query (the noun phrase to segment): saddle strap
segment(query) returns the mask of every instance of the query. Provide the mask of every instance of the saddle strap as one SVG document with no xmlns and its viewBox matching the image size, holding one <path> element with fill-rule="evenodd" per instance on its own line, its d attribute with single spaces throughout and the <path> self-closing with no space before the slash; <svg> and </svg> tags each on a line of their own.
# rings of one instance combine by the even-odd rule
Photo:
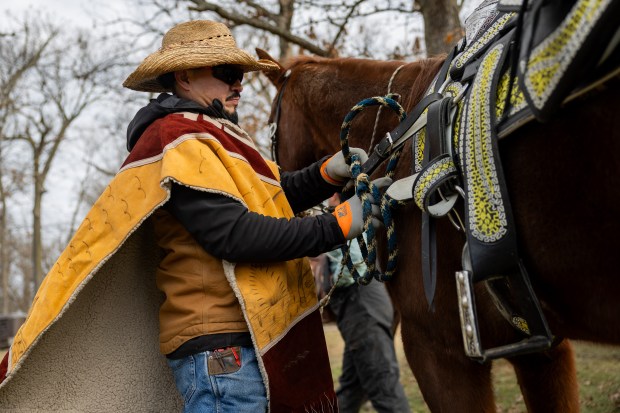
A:
<svg viewBox="0 0 620 413">
<path fill-rule="evenodd" d="M 408 134 L 409 130 L 419 124 L 419 120 L 428 106 L 442 97 L 440 93 L 431 93 L 423 98 L 412 110 L 406 117 L 394 130 L 386 134 L 386 137 L 377 144 L 367 160 L 362 166 L 362 172 L 370 175 L 382 162 L 396 150 L 400 148 L 405 142 L 405 140 L 413 136 Z"/>
<path fill-rule="evenodd" d="M 430 188 L 437 189 L 444 180 L 432 180 L 440 175 L 445 176 L 446 168 L 432 168 L 437 165 L 448 165 L 451 161 L 447 154 L 451 140 L 451 123 L 450 114 L 452 106 L 452 98 L 446 97 L 429 104 L 427 116 L 426 135 L 423 156 L 423 166 L 428 169 L 423 169 L 419 174 L 413 188 L 427 187 L 427 191 L 418 190 L 418 194 L 425 192 L 424 201 L 426 205 L 438 203 L 439 195 Z M 436 272 L 436 243 L 435 218 L 428 213 L 428 209 L 423 208 L 421 229 L 422 265 L 423 283 L 429 308 L 432 312 L 437 279 Z M 456 167 L 452 164 L 452 176 L 456 176 Z M 438 163 L 430 161 L 437 158 L 441 159 Z M 414 189 L 414 200 L 416 190 Z M 456 195 L 453 200 L 456 201 Z"/>
</svg>

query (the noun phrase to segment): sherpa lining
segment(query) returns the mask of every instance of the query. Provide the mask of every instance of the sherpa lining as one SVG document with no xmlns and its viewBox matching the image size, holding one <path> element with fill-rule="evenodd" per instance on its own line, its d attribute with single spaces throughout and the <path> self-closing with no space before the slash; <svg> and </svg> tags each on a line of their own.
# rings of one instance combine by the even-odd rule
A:
<svg viewBox="0 0 620 413">
<path fill-rule="evenodd" d="M 163 296 L 156 288 L 154 275 L 159 259 L 159 250 L 154 242 L 150 222 L 146 221 L 137 230 L 84 287 L 64 313 L 42 337 L 26 358 L 20 363 L 19 374 L 9 378 L 0 392 L 0 412 L 179 412 L 182 408 L 182 402 L 177 393 L 171 372 L 158 348 L 158 311 Z"/>
</svg>

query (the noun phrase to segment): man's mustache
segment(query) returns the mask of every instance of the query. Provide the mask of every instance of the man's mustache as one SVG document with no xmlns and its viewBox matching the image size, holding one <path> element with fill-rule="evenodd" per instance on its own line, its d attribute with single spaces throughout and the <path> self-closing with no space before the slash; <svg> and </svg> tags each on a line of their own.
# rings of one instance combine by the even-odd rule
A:
<svg viewBox="0 0 620 413">
<path fill-rule="evenodd" d="M 227 101 L 237 98 L 240 98 L 240 93 L 236 91 L 234 92 L 226 98 L 226 102 Z"/>
</svg>

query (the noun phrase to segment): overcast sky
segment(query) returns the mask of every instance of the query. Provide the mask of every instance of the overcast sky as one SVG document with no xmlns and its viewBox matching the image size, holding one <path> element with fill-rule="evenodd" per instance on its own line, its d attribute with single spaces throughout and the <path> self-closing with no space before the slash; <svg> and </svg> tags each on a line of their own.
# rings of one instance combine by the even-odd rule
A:
<svg viewBox="0 0 620 413">
<path fill-rule="evenodd" d="M 57 22 L 84 27 L 92 27 L 95 20 L 103 21 L 112 19 L 116 17 L 131 17 L 142 10 L 137 6 L 137 0 L 0 0 L 0 32 L 4 26 L 3 22 L 7 17 L 5 12 L 9 11 L 15 17 L 33 13 L 50 16 Z M 45 224 L 52 225 L 66 221 L 65 217 L 58 213 L 64 205 L 66 209 L 66 196 L 74 191 L 77 184 L 69 182 L 61 178 L 55 178 L 55 183 L 60 181 L 60 185 L 54 185 L 54 190 L 48 192 L 44 200 Z M 483 0 L 465 0 L 462 12 L 462 18 L 469 14 Z M 62 163 L 53 167 L 52 175 L 59 177 L 66 177 L 67 171 L 62 170 Z M 26 215 L 29 211 L 23 211 Z M 62 185 L 67 187 L 61 189 Z"/>
<path fill-rule="evenodd" d="M 87 26 L 91 24 L 94 16 L 108 16 L 113 17 L 119 15 L 119 13 L 132 13 L 132 9 L 128 6 L 133 2 L 130 0 L 16 0 L 1 0 L 0 10 L 8 10 L 16 13 L 25 12 L 31 10 L 36 10 L 40 13 L 51 15 L 78 25 Z"/>
<path fill-rule="evenodd" d="M 55 15 L 81 25 L 88 25 L 92 19 L 93 15 L 116 16 L 120 14 L 130 14 L 136 11 L 135 0 L 16 0 L 4 0 L 0 2 L 0 10 L 5 10 L 18 11 L 30 9 L 34 9 Z M 483 0 L 464 0 L 463 12 L 468 14 Z"/>
</svg>

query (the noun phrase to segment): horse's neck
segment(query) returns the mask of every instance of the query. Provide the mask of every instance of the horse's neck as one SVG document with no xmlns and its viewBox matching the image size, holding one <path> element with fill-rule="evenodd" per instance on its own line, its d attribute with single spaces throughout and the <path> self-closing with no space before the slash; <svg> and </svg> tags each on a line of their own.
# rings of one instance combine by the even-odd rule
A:
<svg viewBox="0 0 620 413">
<path fill-rule="evenodd" d="M 289 116 L 296 116 L 301 123 L 305 119 L 312 119 L 316 122 L 305 122 L 305 128 L 295 128 L 294 135 L 312 136 L 315 152 L 320 155 L 324 152 L 331 153 L 339 149 L 340 145 L 337 138 L 344 118 L 350 109 L 364 98 L 387 95 L 388 91 L 397 93 L 401 96 L 400 100 L 405 110 L 410 110 L 424 94 L 439 68 L 443 59 L 435 58 L 412 63 L 355 59 L 329 59 L 302 63 L 303 67 L 298 67 L 300 76 L 288 86 L 291 90 L 288 102 L 294 102 L 295 110 L 289 108 Z M 382 134 L 394 127 L 397 122 L 397 116 L 391 116 L 385 111 L 381 118 L 381 126 L 375 131 L 375 110 L 370 110 L 371 115 L 360 116 L 354 120 L 352 129 L 353 143 L 367 149 L 373 136 Z"/>
</svg>

